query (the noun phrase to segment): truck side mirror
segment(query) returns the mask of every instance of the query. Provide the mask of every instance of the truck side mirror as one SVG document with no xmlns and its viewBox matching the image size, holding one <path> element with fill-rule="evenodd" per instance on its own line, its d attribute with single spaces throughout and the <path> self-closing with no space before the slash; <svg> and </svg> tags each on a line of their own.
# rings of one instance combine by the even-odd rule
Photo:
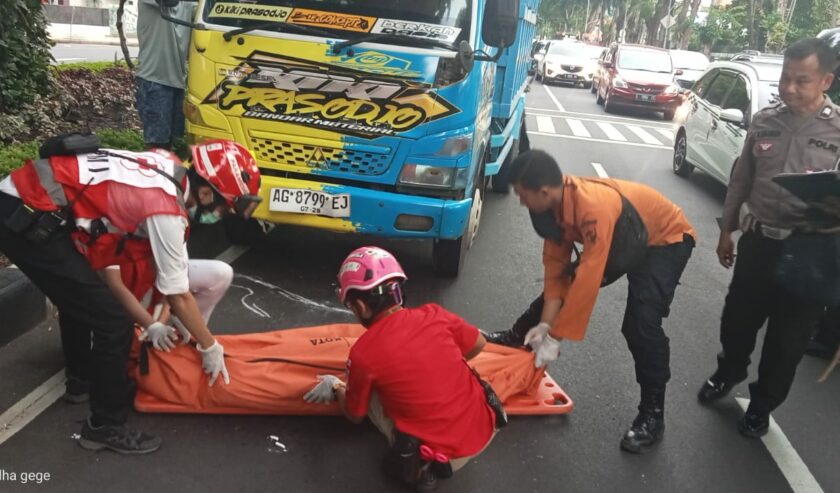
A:
<svg viewBox="0 0 840 493">
<path fill-rule="evenodd" d="M 520 4 L 519 0 L 487 0 L 484 14 L 482 30 L 482 39 L 487 45 L 501 49 L 511 46 L 515 40 L 517 30 Z"/>
</svg>

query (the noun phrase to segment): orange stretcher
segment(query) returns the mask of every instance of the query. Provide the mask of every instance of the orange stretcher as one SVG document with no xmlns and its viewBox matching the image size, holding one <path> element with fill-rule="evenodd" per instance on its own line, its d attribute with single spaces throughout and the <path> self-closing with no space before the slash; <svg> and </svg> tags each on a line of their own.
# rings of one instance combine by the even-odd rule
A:
<svg viewBox="0 0 840 493">
<path fill-rule="evenodd" d="M 351 345 L 365 332 L 362 326 L 354 324 L 333 324 L 261 333 L 216 336 L 225 349 L 225 359 L 231 382 L 228 386 L 218 382 L 212 387 L 208 387 L 208 376 L 203 373 L 199 353 L 191 346 L 179 346 L 170 352 L 134 349 L 134 356 L 138 364 L 132 366 L 131 371 L 137 383 L 135 407 L 140 412 L 161 413 L 300 415 L 341 415 L 337 404 L 308 404 L 302 396 L 317 383 L 316 375 L 332 374 L 342 377 Z M 482 353 L 469 362 L 482 377 L 491 384 L 511 415 L 568 414 L 573 408 L 573 401 L 548 374 L 533 367 L 533 354 L 523 350 L 488 344 Z"/>
</svg>

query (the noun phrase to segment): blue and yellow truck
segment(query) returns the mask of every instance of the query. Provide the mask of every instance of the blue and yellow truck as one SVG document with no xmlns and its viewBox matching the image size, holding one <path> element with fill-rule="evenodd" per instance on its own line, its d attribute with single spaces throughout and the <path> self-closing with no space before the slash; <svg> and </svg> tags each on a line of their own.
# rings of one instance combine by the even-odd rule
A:
<svg viewBox="0 0 840 493">
<path fill-rule="evenodd" d="M 263 172 L 262 191 L 264 200 L 254 217 L 271 223 L 300 225 L 334 231 L 434 240 L 433 265 L 440 275 L 457 276 L 478 230 L 485 188 L 492 178 L 516 154 L 524 115 L 530 47 L 535 29 L 538 0 L 198 0 L 190 48 L 188 82 L 185 106 L 188 139 L 194 142 L 214 138 L 234 139 L 250 148 Z M 491 186 L 499 190 L 508 188 L 498 177 Z"/>
</svg>

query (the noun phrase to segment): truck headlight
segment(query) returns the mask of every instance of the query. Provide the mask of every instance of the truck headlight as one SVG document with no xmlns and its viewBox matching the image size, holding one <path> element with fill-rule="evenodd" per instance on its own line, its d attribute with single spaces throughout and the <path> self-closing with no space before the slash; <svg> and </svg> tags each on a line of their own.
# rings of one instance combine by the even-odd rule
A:
<svg viewBox="0 0 840 493">
<path fill-rule="evenodd" d="M 440 167 L 436 166 L 408 163 L 403 166 L 399 180 L 400 184 L 434 188 L 449 189 L 462 188 L 466 186 L 467 168 Z"/>
</svg>

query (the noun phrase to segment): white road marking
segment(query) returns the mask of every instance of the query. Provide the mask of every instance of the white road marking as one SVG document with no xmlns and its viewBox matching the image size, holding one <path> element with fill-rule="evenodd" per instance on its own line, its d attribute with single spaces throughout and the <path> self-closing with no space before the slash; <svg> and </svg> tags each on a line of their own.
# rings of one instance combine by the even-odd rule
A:
<svg viewBox="0 0 840 493">
<path fill-rule="evenodd" d="M 670 141 L 674 141 L 675 136 L 673 131 L 665 129 L 657 128 L 655 130 L 665 137 Z"/>
<path fill-rule="evenodd" d="M 773 417 L 771 415 L 768 434 L 760 438 L 777 464 L 780 470 L 790 485 L 794 493 L 823 493 L 823 490 L 793 447 Z M 736 398 L 737 403 L 745 412 L 749 403 L 748 399 Z"/>
<path fill-rule="evenodd" d="M 605 122 L 595 122 L 607 136 L 610 140 L 617 141 L 627 141 L 626 137 L 617 130 L 612 124 Z"/>
<path fill-rule="evenodd" d="M 608 143 L 618 145 L 624 145 L 656 149 L 667 150 L 671 150 L 671 146 L 646 144 L 633 142 L 628 142 L 614 141 L 606 139 L 591 138 L 579 137 L 570 135 L 552 134 L 534 131 L 528 131 L 528 135 L 536 135 L 559 138 L 584 141 Z"/>
<path fill-rule="evenodd" d="M 554 134 L 556 132 L 551 116 L 541 116 L 536 116 L 538 130 L 541 132 Z"/>
<path fill-rule="evenodd" d="M 553 94 L 550 90 L 548 86 L 544 85 L 541 87 L 543 87 L 558 109 L 560 111 L 564 113 L 565 109 Z"/>
<path fill-rule="evenodd" d="M 248 251 L 249 247 L 241 245 L 232 245 L 216 257 L 217 260 L 220 260 L 226 263 L 231 264 L 242 255 Z"/>
<path fill-rule="evenodd" d="M 596 174 L 601 178 L 609 178 L 609 177 L 606 171 L 600 163 L 592 162 L 591 164 L 595 170 Z"/>
<path fill-rule="evenodd" d="M 591 137 L 591 135 L 580 120 L 574 119 L 565 119 L 569 126 L 575 136 L 584 137 Z"/>
<path fill-rule="evenodd" d="M 580 115 L 584 117 L 594 117 L 593 120 L 613 121 L 639 123 L 643 122 L 648 126 L 662 128 L 674 128 L 672 123 L 661 122 L 636 118 L 615 116 L 602 113 L 573 112 L 569 111 L 556 110 L 545 108 L 525 107 L 529 115 L 539 114 L 539 112 L 544 112 L 549 114 L 554 113 L 563 113 L 567 115 Z M 587 118 L 579 118 L 583 120 Z"/>
<path fill-rule="evenodd" d="M 632 125 L 626 125 L 627 128 L 637 136 L 644 142 L 648 144 L 661 144 L 661 142 L 656 138 L 648 133 L 644 130 L 638 126 Z"/>
<path fill-rule="evenodd" d="M 65 390 L 64 384 L 65 378 L 64 368 L 62 369 L 0 415 L 0 445 L 8 440 L 49 407 L 62 396 Z"/>
<path fill-rule="evenodd" d="M 235 274 L 235 277 L 245 279 L 261 286 L 268 288 L 289 300 L 314 307 L 319 309 L 341 313 L 353 313 L 349 310 L 344 308 L 339 308 L 320 303 L 292 292 L 284 289 L 255 277 L 242 274 Z"/>
</svg>

